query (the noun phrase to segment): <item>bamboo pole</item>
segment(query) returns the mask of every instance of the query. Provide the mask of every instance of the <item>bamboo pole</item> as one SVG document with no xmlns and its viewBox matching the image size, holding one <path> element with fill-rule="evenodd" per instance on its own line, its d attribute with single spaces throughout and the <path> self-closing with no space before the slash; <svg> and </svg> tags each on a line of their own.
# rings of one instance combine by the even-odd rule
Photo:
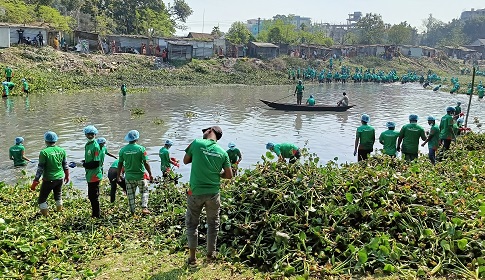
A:
<svg viewBox="0 0 485 280">
<path fill-rule="evenodd" d="M 465 125 L 464 123 L 465 128 L 467 128 L 468 118 L 470 110 L 472 98 L 473 96 L 475 78 L 476 67 L 474 66 L 473 65 L 472 78 L 472 86 L 467 109 L 467 113 L 465 119 Z"/>
</svg>

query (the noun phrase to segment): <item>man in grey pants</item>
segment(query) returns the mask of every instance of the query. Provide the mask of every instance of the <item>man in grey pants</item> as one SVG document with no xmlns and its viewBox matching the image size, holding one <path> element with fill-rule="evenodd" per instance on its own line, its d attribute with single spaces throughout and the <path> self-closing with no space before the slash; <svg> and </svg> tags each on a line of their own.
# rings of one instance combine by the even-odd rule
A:
<svg viewBox="0 0 485 280">
<path fill-rule="evenodd" d="M 196 265 L 196 250 L 198 243 L 198 232 L 199 218 L 203 207 L 205 207 L 207 218 L 207 258 L 209 261 L 215 259 L 217 234 L 219 229 L 220 195 L 220 178 L 231 179 L 233 175 L 232 172 L 229 158 L 227 152 L 216 143 L 222 136 L 222 129 L 218 126 L 213 126 L 202 130 L 203 134 L 203 139 L 195 139 L 185 150 L 186 153 L 183 160 L 184 164 L 192 163 L 190 178 L 190 187 L 188 191 L 187 203 L 186 222 L 189 252 L 188 265 Z"/>
</svg>

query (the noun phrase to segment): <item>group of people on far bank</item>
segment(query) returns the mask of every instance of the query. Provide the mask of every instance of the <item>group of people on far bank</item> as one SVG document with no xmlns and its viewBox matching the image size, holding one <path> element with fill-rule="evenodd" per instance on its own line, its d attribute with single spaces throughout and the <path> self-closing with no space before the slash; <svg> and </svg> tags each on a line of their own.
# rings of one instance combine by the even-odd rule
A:
<svg viewBox="0 0 485 280">
<path fill-rule="evenodd" d="M 442 146 L 444 150 L 448 150 L 452 141 L 465 130 L 462 127 L 464 121 L 461 112 L 460 102 L 458 102 L 456 107 L 450 106 L 446 108 L 446 114 L 441 118 L 439 126 L 436 123 L 436 118 L 432 116 L 427 116 L 427 121 L 430 126 L 430 131 L 425 133 L 425 129 L 417 123 L 419 119 L 418 115 L 414 114 L 409 115 L 409 123 L 405 125 L 397 132 L 395 123 L 391 121 L 386 123 L 388 130 L 381 133 L 378 139 L 383 146 L 383 153 L 390 156 L 395 157 L 398 152 L 402 152 L 405 160 L 412 161 L 418 157 L 419 145 L 419 140 L 423 140 L 422 147 L 428 144 L 429 152 L 428 156 L 432 164 L 436 163 L 438 147 Z M 369 115 L 363 114 L 361 117 L 361 125 L 357 128 L 355 140 L 354 155 L 358 155 L 358 161 L 366 160 L 373 149 L 376 138 L 374 128 L 369 125 L 370 119 Z"/>
</svg>

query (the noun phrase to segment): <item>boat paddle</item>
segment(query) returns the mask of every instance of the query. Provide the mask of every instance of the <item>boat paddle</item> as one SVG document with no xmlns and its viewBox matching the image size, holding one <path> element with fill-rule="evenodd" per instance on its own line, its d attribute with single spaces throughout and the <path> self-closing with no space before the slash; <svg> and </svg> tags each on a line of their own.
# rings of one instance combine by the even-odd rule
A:
<svg viewBox="0 0 485 280">
<path fill-rule="evenodd" d="M 270 101 L 274 103 L 283 99 L 290 97 L 294 95 L 294 93 L 293 93 L 289 95 L 274 101 Z"/>
</svg>

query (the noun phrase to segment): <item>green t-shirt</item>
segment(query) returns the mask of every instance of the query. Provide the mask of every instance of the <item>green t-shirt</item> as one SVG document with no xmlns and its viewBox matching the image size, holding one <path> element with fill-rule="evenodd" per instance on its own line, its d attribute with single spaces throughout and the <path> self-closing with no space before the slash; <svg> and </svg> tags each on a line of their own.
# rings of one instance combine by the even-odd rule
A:
<svg viewBox="0 0 485 280">
<path fill-rule="evenodd" d="M 27 164 L 27 163 L 23 158 L 24 153 L 25 149 L 23 145 L 22 144 L 18 144 L 11 147 L 10 146 L 9 152 L 9 156 L 12 157 L 13 157 L 14 165 L 15 166 L 23 166 Z"/>
<path fill-rule="evenodd" d="M 229 155 L 219 146 L 215 140 L 207 139 L 195 139 L 185 150 L 186 154 L 192 158 L 192 164 L 190 176 L 190 188 L 193 194 L 193 195 L 216 194 L 220 192 L 220 174 L 223 168 L 227 168 L 230 167 Z"/>
<path fill-rule="evenodd" d="M 63 162 L 66 161 L 66 154 L 65 150 L 57 146 L 48 146 L 41 151 L 39 155 L 39 164 L 42 164 L 44 166 L 43 173 L 43 179 L 46 181 L 58 180 L 64 178 Z"/>
<path fill-rule="evenodd" d="M 273 150 L 277 156 L 283 155 L 283 158 L 290 158 L 294 156 L 294 153 L 298 151 L 299 149 L 297 146 L 291 143 L 282 143 L 280 144 L 275 144 Z"/>
<path fill-rule="evenodd" d="M 310 106 L 314 106 L 315 104 L 315 99 L 313 98 L 308 98 L 307 102 L 309 105 Z"/>
<path fill-rule="evenodd" d="M 229 157 L 230 161 L 231 164 L 235 164 L 241 156 L 241 153 L 239 149 L 238 148 L 234 148 L 234 150 L 229 149 L 226 151 Z"/>
<path fill-rule="evenodd" d="M 3 84 L 2 88 L 3 86 L 3 94 L 4 96 L 8 96 L 9 94 L 9 89 L 7 85 L 5 84 Z"/>
<path fill-rule="evenodd" d="M 453 118 L 452 116 L 447 114 L 448 115 L 443 116 L 441 119 L 439 127 L 440 129 L 440 139 L 452 139 L 453 137 L 453 132 L 452 128 L 453 124 Z"/>
<path fill-rule="evenodd" d="M 461 111 L 462 111 L 460 106 L 456 106 L 455 109 L 454 115 L 455 114 L 456 115 L 460 115 Z"/>
<path fill-rule="evenodd" d="M 375 129 L 371 126 L 367 124 L 365 124 L 357 128 L 357 136 L 360 140 L 358 149 L 361 150 L 372 151 L 375 140 Z"/>
<path fill-rule="evenodd" d="M 85 145 L 85 154 L 84 159 L 86 164 L 87 163 L 95 161 L 99 161 L 100 165 L 96 168 L 92 169 L 85 169 L 86 177 L 87 182 L 97 182 L 101 180 L 102 178 L 102 170 L 101 151 L 99 145 L 96 141 L 95 139 L 88 141 Z"/>
<path fill-rule="evenodd" d="M 383 146 L 384 154 L 388 155 L 395 156 L 397 151 L 396 148 L 396 143 L 400 133 L 394 130 L 388 130 L 381 133 L 379 138 L 379 142 L 384 145 Z"/>
<path fill-rule="evenodd" d="M 12 69 L 10 68 L 5 68 L 5 76 L 8 77 L 12 77 Z"/>
<path fill-rule="evenodd" d="M 29 90 L 29 86 L 27 82 L 25 80 L 23 83 L 23 89 L 25 90 Z"/>
<path fill-rule="evenodd" d="M 100 160 L 100 164 L 101 168 L 103 166 L 105 157 L 108 152 L 106 146 L 101 147 L 103 148 L 100 147 L 100 152 L 99 156 Z"/>
<path fill-rule="evenodd" d="M 439 138 L 440 130 L 439 128 L 436 124 L 431 126 L 429 136 L 431 136 L 430 140 L 428 142 L 428 148 L 431 149 L 437 150 L 439 143 Z"/>
<path fill-rule="evenodd" d="M 171 167 L 169 151 L 164 145 L 159 151 L 159 155 L 161 162 L 161 167 L 160 167 L 162 172 L 165 171 Z"/>
<path fill-rule="evenodd" d="M 149 160 L 147 154 L 145 147 L 134 143 L 127 145 L 120 150 L 119 155 L 119 162 L 122 163 L 125 171 L 125 180 L 143 180 L 145 171 L 144 163 Z"/>
<path fill-rule="evenodd" d="M 118 168 L 119 160 L 120 159 L 116 159 L 111 165 L 110 168 Z"/>
<path fill-rule="evenodd" d="M 297 85 L 296 86 L 296 93 L 299 94 L 303 94 L 304 86 L 303 84 L 299 84 Z"/>
<path fill-rule="evenodd" d="M 419 141 L 420 137 L 421 139 L 425 138 L 425 132 L 423 128 L 419 125 L 416 123 L 411 123 L 404 125 L 401 129 L 400 133 L 400 137 L 403 137 L 402 148 L 402 152 L 408 154 L 417 154 L 419 149 Z"/>
</svg>

